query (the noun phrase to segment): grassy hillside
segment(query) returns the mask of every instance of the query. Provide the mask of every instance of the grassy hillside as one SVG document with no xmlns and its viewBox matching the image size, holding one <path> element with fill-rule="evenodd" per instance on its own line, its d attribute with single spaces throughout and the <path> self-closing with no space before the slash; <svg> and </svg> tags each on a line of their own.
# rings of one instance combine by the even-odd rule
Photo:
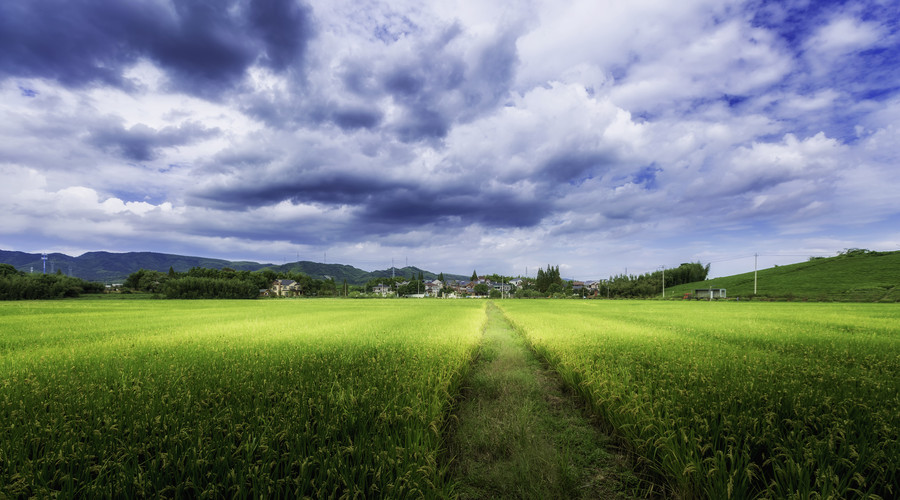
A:
<svg viewBox="0 0 900 500">
<path fill-rule="evenodd" d="M 900 252 L 882 252 L 852 251 L 847 254 L 829 258 L 818 258 L 805 262 L 759 270 L 757 274 L 757 295 L 764 297 L 789 298 L 795 299 L 872 302 L 900 302 Z M 752 296 L 754 288 L 754 272 L 747 273 L 667 288 L 666 296 L 679 299 L 683 294 L 707 287 L 727 289 L 727 296 L 731 298 Z"/>
</svg>

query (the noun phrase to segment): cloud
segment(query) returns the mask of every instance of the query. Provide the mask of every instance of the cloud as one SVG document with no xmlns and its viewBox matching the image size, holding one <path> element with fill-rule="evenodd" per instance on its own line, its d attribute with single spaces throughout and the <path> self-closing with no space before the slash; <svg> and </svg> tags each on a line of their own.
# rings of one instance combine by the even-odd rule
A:
<svg viewBox="0 0 900 500">
<path fill-rule="evenodd" d="M 611 2 L 534 0 L 487 4 L 470 0 L 439 2 L 229 0 L 224 3 L 141 0 L 132 2 L 38 0 L 0 3 L 0 169 L 6 181 L 0 188 L 0 241 L 30 241 L 89 249 L 183 251 L 228 257 L 227 248 L 259 260 L 302 251 L 354 258 L 353 250 L 385 256 L 400 252 L 449 272 L 487 265 L 518 272 L 550 263 L 604 277 L 618 261 L 629 261 L 632 270 L 674 260 L 721 259 L 746 250 L 748 239 L 764 245 L 811 249 L 828 242 L 893 241 L 891 236 L 868 237 L 867 226 L 882 227 L 897 219 L 898 108 L 896 10 L 886 1 L 843 2 L 707 0 Z"/>
<path fill-rule="evenodd" d="M 32 2 L 6 2 L 0 9 L 0 74 L 53 79 L 67 86 L 82 87 L 92 84 L 110 85 L 128 90 L 135 85 L 125 75 L 128 68 L 143 58 L 150 59 L 164 70 L 173 89 L 207 97 L 215 97 L 233 88 L 242 81 L 248 68 L 256 62 L 279 71 L 300 59 L 313 32 L 308 10 L 289 0 L 271 0 L 231 1 L 224 4 L 193 1 L 170 3 L 152 0 L 133 2 L 111 2 L 100 0 L 36 0 Z"/>
<path fill-rule="evenodd" d="M 88 141 L 106 151 L 112 151 L 123 156 L 127 159 L 140 162 L 153 160 L 158 157 L 161 149 L 179 146 L 214 137 L 222 132 L 217 128 L 208 128 L 197 122 L 187 121 L 178 126 L 170 126 L 157 130 L 142 124 L 136 124 L 126 129 L 122 124 L 122 120 L 115 117 L 110 117 L 90 131 Z"/>
<path fill-rule="evenodd" d="M 373 128 L 380 124 L 383 118 L 383 113 L 377 109 L 355 108 L 334 109 L 332 116 L 332 121 L 345 130 L 351 130 L 361 128 Z"/>
<path fill-rule="evenodd" d="M 850 17 L 836 17 L 816 31 L 805 43 L 806 50 L 820 58 L 836 58 L 874 46 L 879 45 L 885 34 L 884 29 L 876 22 L 866 22 Z"/>
</svg>

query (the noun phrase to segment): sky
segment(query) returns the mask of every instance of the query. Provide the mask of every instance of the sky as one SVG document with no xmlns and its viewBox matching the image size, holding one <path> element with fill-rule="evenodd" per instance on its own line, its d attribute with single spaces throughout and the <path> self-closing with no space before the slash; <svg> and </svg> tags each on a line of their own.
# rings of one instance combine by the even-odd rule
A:
<svg viewBox="0 0 900 500">
<path fill-rule="evenodd" d="M 538 267 L 559 265 L 564 277 L 587 279 L 648 272 L 686 262 L 710 263 L 712 276 L 730 275 L 856 248 L 900 251 L 900 12 L 893 0 L 848 1 L 614 0 L 431 1 L 165 0 L 11 0 L 0 3 L 0 249 L 31 252 L 150 251 L 272 263 L 306 260 L 348 264 L 370 270 L 409 265 L 440 273 L 534 275 Z"/>
</svg>

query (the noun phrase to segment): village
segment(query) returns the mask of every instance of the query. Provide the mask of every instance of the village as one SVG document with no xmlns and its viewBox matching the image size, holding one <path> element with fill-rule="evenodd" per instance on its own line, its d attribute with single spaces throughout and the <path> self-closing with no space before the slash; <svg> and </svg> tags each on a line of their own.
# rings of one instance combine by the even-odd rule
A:
<svg viewBox="0 0 900 500">
<path fill-rule="evenodd" d="M 420 282 L 407 280 L 390 282 L 390 279 L 366 288 L 365 294 L 383 297 L 427 298 L 498 298 L 520 296 L 525 292 L 538 292 L 526 289 L 533 280 L 518 278 L 512 278 L 508 280 L 493 280 L 485 276 L 478 276 L 478 280 L 424 280 Z M 273 281 L 269 289 L 260 290 L 260 296 L 287 297 L 298 297 L 305 294 L 300 283 L 289 279 L 279 279 Z M 599 292 L 602 281 L 568 281 L 562 290 L 568 290 L 573 294 L 595 295 Z M 411 283 L 416 285 L 416 289 L 410 290 Z"/>
</svg>

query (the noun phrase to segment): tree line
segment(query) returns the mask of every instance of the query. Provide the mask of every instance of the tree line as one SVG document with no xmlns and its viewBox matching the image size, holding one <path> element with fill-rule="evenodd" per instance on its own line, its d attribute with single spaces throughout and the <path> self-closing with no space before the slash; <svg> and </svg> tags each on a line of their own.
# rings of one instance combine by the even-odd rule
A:
<svg viewBox="0 0 900 500">
<path fill-rule="evenodd" d="M 80 296 L 81 294 L 102 293 L 106 290 L 102 283 L 89 282 L 79 278 L 64 275 L 61 271 L 51 274 L 37 273 L 23 273 L 10 264 L 0 264 L 0 300 L 36 300 L 55 299 Z"/>
<path fill-rule="evenodd" d="M 607 295 L 613 298 L 638 298 L 651 297 L 663 293 L 661 289 L 688 283 L 706 280 L 710 269 L 710 265 L 703 265 L 699 262 L 693 263 L 682 263 L 679 267 L 675 268 L 656 271 L 639 275 L 617 275 L 612 277 L 601 286 L 601 295 L 603 290 L 607 290 Z"/>
<path fill-rule="evenodd" d="M 645 298 L 660 295 L 663 287 L 669 287 L 694 282 L 706 280 L 710 269 L 710 264 L 704 265 L 699 262 L 684 263 L 675 268 L 655 271 L 638 275 L 630 275 L 624 274 L 612 276 L 607 280 L 602 280 L 596 290 L 576 289 L 574 282 L 561 279 L 559 266 L 549 266 L 538 269 L 536 278 L 523 278 L 519 289 L 514 291 L 513 296 L 517 298 L 528 298 L 551 297 L 559 298 L 576 297 Z"/>
<path fill-rule="evenodd" d="M 334 296 L 347 290 L 346 282 L 340 291 L 334 279 L 315 279 L 303 273 L 295 272 L 276 272 L 270 269 L 255 271 L 239 271 L 229 268 L 216 269 L 195 267 L 185 272 L 176 272 L 171 266 L 167 273 L 158 271 L 141 269 L 128 276 L 122 286 L 128 289 L 156 294 L 171 299 L 248 299 L 257 298 L 262 290 L 270 288 L 275 280 L 285 279 L 295 281 L 299 287 L 301 296 Z"/>
<path fill-rule="evenodd" d="M 226 298 L 257 298 L 261 290 L 270 288 L 274 280 L 287 279 L 297 282 L 301 296 L 361 296 L 372 292 L 376 285 L 387 285 L 400 296 L 425 292 L 423 272 L 408 277 L 374 278 L 361 287 L 350 286 L 345 282 L 340 285 L 333 279 L 316 279 L 299 272 L 277 272 L 270 269 L 255 271 L 238 271 L 229 268 L 217 269 L 195 267 L 186 272 L 175 272 L 171 267 L 168 273 L 142 269 L 130 275 L 123 284 L 127 288 L 175 299 Z M 557 297 L 562 298 L 575 296 L 621 298 L 643 298 L 659 295 L 662 288 L 706 280 L 711 266 L 695 262 L 682 264 L 674 268 L 636 275 L 617 275 L 601 282 L 598 290 L 576 289 L 571 281 L 562 279 L 558 265 L 538 269 L 536 278 L 523 278 L 518 288 L 512 287 L 509 297 L 524 298 Z M 477 295 L 499 295 L 499 291 L 490 289 L 482 283 L 474 290 Z M 486 277 L 494 282 L 509 282 L 511 278 L 494 274 Z M 445 284 L 442 294 L 454 292 Z M 472 274 L 477 280 L 477 272 Z"/>
</svg>

